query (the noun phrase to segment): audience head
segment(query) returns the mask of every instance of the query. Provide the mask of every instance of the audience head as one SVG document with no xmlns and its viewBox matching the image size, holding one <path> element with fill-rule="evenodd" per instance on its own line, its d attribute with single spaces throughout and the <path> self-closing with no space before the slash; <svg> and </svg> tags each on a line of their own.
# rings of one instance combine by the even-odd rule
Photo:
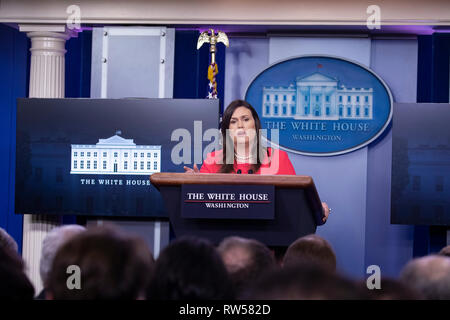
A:
<svg viewBox="0 0 450 320">
<path fill-rule="evenodd" d="M 184 237 L 174 241 L 165 248 L 161 253 L 156 262 L 154 275 L 149 287 L 148 298 L 154 300 L 212 300 L 233 299 L 234 295 L 232 285 L 225 267 L 220 257 L 213 244 L 204 239 L 192 237 Z"/>
<path fill-rule="evenodd" d="M 245 299 L 268 300 L 308 300 L 365 299 L 367 297 L 354 282 L 339 275 L 321 266 L 314 263 L 300 263 L 298 264 L 281 268 L 265 275 L 241 297 Z"/>
<path fill-rule="evenodd" d="M 320 265 L 329 270 L 334 271 L 336 270 L 336 256 L 331 246 L 328 241 L 319 236 L 314 234 L 308 235 L 298 239 L 289 246 L 283 258 L 283 266 L 290 266 L 302 263 L 315 263 Z"/>
<path fill-rule="evenodd" d="M 225 238 L 218 246 L 218 251 L 220 254 L 227 270 L 231 278 L 236 291 L 238 292 L 242 291 L 245 287 L 256 280 L 264 273 L 276 266 L 276 261 L 271 251 L 262 243 L 256 240 L 243 238 L 234 236 Z"/>
<path fill-rule="evenodd" d="M 76 235 L 86 230 L 83 226 L 77 225 L 62 225 L 54 228 L 48 233 L 43 242 L 42 247 L 42 253 L 40 261 L 40 274 L 44 287 L 46 287 L 48 278 L 54 258 L 58 249 L 66 242 L 71 238 Z"/>
<path fill-rule="evenodd" d="M 15 240 L 2 228 L 0 228 L 0 248 L 6 247 L 15 252 L 18 252 L 18 246 Z"/>
<path fill-rule="evenodd" d="M 445 246 L 447 247 L 442 248 L 438 254 L 441 256 L 443 256 L 450 257 L 450 245 Z"/>
<path fill-rule="evenodd" d="M 415 289 L 427 299 L 444 300 L 450 299 L 450 258 L 443 256 L 432 255 L 415 259 L 409 262 L 403 269 L 400 276 L 401 281 Z"/>
<path fill-rule="evenodd" d="M 418 300 L 423 298 L 420 293 L 403 283 L 398 280 L 389 278 L 382 278 L 380 281 L 380 288 L 368 289 L 366 280 L 361 281 L 359 284 L 362 290 L 366 292 L 371 300 Z"/>
<path fill-rule="evenodd" d="M 153 269 L 154 260 L 147 246 L 142 239 L 126 235 L 111 227 L 101 227 L 87 230 L 74 236 L 63 244 L 58 250 L 54 258 L 50 273 L 48 277 L 47 297 L 51 299 L 96 299 L 100 300 L 133 299 L 144 298 L 146 289 Z M 71 275 L 67 273 L 69 265 L 79 267 L 81 278 L 80 285 L 81 289 L 69 289 L 67 285 L 68 279 Z"/>
<path fill-rule="evenodd" d="M 0 246 L 0 300 L 32 300 L 34 296 L 34 288 L 27 276 L 25 272 L 25 266 L 22 259 L 13 248 L 6 246 Z"/>
</svg>

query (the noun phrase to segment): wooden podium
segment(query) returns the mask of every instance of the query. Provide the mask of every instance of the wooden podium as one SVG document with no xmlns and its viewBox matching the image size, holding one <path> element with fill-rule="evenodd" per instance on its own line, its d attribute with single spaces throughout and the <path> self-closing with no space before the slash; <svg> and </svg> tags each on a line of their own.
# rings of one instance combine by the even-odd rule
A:
<svg viewBox="0 0 450 320">
<path fill-rule="evenodd" d="M 206 238 L 217 244 L 225 237 L 232 235 L 256 239 L 270 246 L 286 247 L 299 237 L 316 232 L 317 225 L 323 224 L 322 220 L 323 214 L 321 202 L 314 184 L 313 179 L 309 176 L 273 175 L 275 176 L 261 175 L 216 174 L 163 173 L 154 173 L 150 178 L 152 184 L 161 192 L 175 237 L 186 235 L 194 235 Z M 182 185 L 211 185 L 211 187 L 219 185 L 244 186 L 259 186 L 264 185 L 274 186 L 274 203 L 275 213 L 273 219 L 221 219 L 204 217 L 200 219 L 190 218 L 183 218 L 181 214 L 182 200 Z"/>
</svg>

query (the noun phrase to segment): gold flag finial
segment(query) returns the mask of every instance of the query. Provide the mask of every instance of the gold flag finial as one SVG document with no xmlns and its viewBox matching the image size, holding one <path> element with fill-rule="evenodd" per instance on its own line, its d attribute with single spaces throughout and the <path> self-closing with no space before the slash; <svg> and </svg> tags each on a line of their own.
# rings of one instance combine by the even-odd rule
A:
<svg viewBox="0 0 450 320">
<path fill-rule="evenodd" d="M 210 43 L 211 64 L 215 64 L 215 54 L 217 50 L 216 48 L 216 44 L 221 42 L 227 47 L 229 47 L 229 41 L 227 35 L 223 32 L 218 30 L 217 35 L 214 30 L 214 29 L 210 29 L 211 34 L 209 34 L 207 30 L 201 33 L 198 39 L 197 46 L 197 50 L 201 48 L 204 43 Z"/>
<path fill-rule="evenodd" d="M 216 35 L 214 29 L 210 29 L 211 34 L 209 34 L 207 30 L 201 33 L 198 39 L 197 46 L 197 50 L 201 48 L 204 43 L 210 43 L 210 48 L 211 60 L 210 64 L 208 68 L 208 73 L 207 77 L 209 80 L 209 86 L 207 98 L 210 99 L 218 99 L 218 89 L 216 78 L 217 73 L 218 75 L 218 67 L 215 61 L 215 56 L 217 49 L 216 47 L 217 43 L 221 42 L 227 47 L 229 47 L 229 41 L 227 36 L 224 32 L 218 31 Z"/>
</svg>

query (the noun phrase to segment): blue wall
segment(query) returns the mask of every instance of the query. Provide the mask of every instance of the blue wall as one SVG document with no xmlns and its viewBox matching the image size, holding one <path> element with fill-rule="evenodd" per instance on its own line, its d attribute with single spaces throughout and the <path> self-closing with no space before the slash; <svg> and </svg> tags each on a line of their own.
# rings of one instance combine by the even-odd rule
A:
<svg viewBox="0 0 450 320">
<path fill-rule="evenodd" d="M 21 249 L 22 245 L 23 216 L 14 214 L 15 151 L 16 109 L 16 99 L 20 97 L 27 97 L 28 93 L 30 53 L 30 42 L 26 34 L 8 26 L 0 24 L 0 69 L 0 147 L 0 226 L 13 236 Z M 69 39 L 66 44 L 66 97 L 90 97 L 91 43 L 92 33 L 87 30 L 82 33 L 76 38 Z M 71 216 L 65 216 L 62 223 L 76 223 L 76 218 Z"/>
<path fill-rule="evenodd" d="M 19 97 L 26 97 L 28 92 L 27 86 L 28 82 L 29 41 L 26 35 L 13 28 L 0 24 L 0 135 L 0 226 L 13 236 L 17 242 L 20 249 L 22 244 L 22 216 L 14 214 L 14 181 L 15 175 L 14 171 L 15 165 L 15 115 L 16 99 Z"/>
</svg>

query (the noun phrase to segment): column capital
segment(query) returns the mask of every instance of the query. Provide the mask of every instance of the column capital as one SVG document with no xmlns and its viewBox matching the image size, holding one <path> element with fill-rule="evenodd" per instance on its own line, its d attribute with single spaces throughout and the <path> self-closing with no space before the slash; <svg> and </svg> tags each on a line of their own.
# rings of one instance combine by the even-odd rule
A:
<svg viewBox="0 0 450 320">
<path fill-rule="evenodd" d="M 66 40 L 73 36 L 77 36 L 77 31 L 69 29 L 66 25 L 38 24 L 20 24 L 18 29 L 22 32 L 26 32 L 31 41 L 31 46 L 30 50 L 31 54 L 29 97 L 52 98 L 63 98 L 65 90 L 65 56 L 66 50 L 65 48 Z"/>
<path fill-rule="evenodd" d="M 77 37 L 79 31 L 74 29 L 70 29 L 65 25 L 36 24 L 19 24 L 19 32 L 25 32 L 29 38 L 38 37 L 44 37 L 61 39 L 66 40 L 70 39 L 72 37 Z"/>
</svg>

